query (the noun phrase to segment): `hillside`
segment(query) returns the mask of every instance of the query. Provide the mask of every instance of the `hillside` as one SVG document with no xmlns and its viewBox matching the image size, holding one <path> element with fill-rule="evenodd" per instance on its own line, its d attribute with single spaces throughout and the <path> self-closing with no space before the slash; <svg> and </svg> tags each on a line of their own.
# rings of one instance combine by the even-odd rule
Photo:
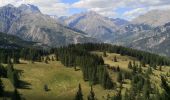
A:
<svg viewBox="0 0 170 100">
<path fill-rule="evenodd" d="M 61 24 L 54 19 L 47 15 L 42 14 L 38 8 L 38 7 L 31 5 L 24 5 L 24 4 L 18 7 L 14 7 L 13 5 L 7 5 L 3 7 L 0 8 L 0 31 L 6 33 L 10 34 L 15 35 L 25 40 L 29 41 L 40 42 L 40 43 L 45 44 L 49 46 L 61 46 L 71 44 L 81 43 L 90 42 L 98 42 L 97 39 L 92 38 L 87 36 L 82 32 L 75 29 L 69 28 Z"/>
<path fill-rule="evenodd" d="M 14 64 L 14 73 L 16 70 L 20 77 L 19 86 L 17 89 L 19 93 L 21 98 L 28 100 L 35 100 L 39 99 L 46 100 L 74 100 L 75 97 L 78 90 L 78 85 L 81 84 L 81 89 L 83 96 L 84 100 L 87 100 L 87 97 L 89 97 L 90 89 L 91 84 L 93 89 L 91 91 L 95 94 L 95 98 L 99 100 L 111 100 L 118 97 L 123 98 L 126 100 L 131 100 L 133 97 L 133 100 L 144 100 L 148 97 L 150 100 L 154 100 L 158 96 L 164 100 L 168 100 L 163 97 L 165 95 L 169 96 L 169 93 L 164 86 L 169 88 L 168 84 L 170 83 L 170 65 L 169 59 L 157 55 L 131 49 L 120 47 L 112 46 L 104 44 L 95 44 L 96 46 L 94 48 L 94 44 L 83 44 L 81 45 L 71 45 L 68 47 L 60 48 L 51 50 L 53 54 L 42 56 L 42 60 L 38 62 L 33 60 L 26 60 L 20 59 L 20 64 Z M 2 78 L 2 81 L 5 87 L 5 97 L 8 98 L 13 95 L 14 87 L 13 82 L 10 77 L 8 78 Z M 7 72 L 11 69 L 9 63 L 7 67 Z M 102 58 L 104 65 L 99 65 L 96 68 L 96 64 L 102 64 Z M 143 57 L 152 58 L 154 59 L 143 59 Z M 88 77 L 92 75 L 97 77 L 97 79 L 93 77 Z M 77 59 L 72 59 L 73 55 Z M 4 70 L 1 64 L 1 70 Z M 97 70 L 96 74 L 92 73 Z M 76 60 L 76 68 L 74 65 Z M 89 62 L 85 64 L 86 60 Z M 94 66 L 90 65 L 94 63 Z M 88 69 L 86 74 L 86 68 Z M 2 72 L 0 75 L 4 75 Z M 99 83 L 95 83 L 96 80 Z M 120 98 L 115 100 L 121 100 Z M 7 64 L 2 64 L 5 66 Z M 48 90 L 44 87 L 46 86 Z M 110 83 L 111 80 L 112 86 Z M 108 50 L 108 52 L 104 51 Z M 147 60 L 149 63 L 147 64 Z M 141 99 L 137 99 L 140 97 Z"/>
<path fill-rule="evenodd" d="M 170 36 L 169 38 L 170 32 L 169 33 L 170 27 L 169 29 L 170 25 L 170 24 L 168 23 L 164 25 L 159 27 L 154 28 L 151 30 L 146 31 L 142 32 L 138 32 L 140 33 L 136 34 L 136 37 L 133 37 L 133 35 L 128 37 L 129 39 L 129 44 L 128 41 L 126 45 L 129 47 L 137 49 L 142 50 L 148 51 L 160 54 L 166 56 L 170 56 L 169 53 L 169 48 L 170 44 L 169 46 Z M 130 41 L 131 39 L 131 43 Z"/>
<path fill-rule="evenodd" d="M 25 41 L 15 36 L 6 34 L 7 33 L 1 33 L 0 31 L 0 48 L 13 48 L 28 47 L 33 47 L 33 45 L 37 44 L 34 42 Z"/>
<path fill-rule="evenodd" d="M 45 64 L 44 62 L 36 62 L 33 64 L 27 61 L 20 61 L 24 64 L 17 64 L 13 66 L 22 73 L 20 78 L 24 83 L 25 84 L 23 88 L 19 89 L 19 93 L 23 95 L 21 96 L 27 100 L 38 100 L 36 99 L 47 100 L 73 100 L 78 87 L 79 82 L 80 83 L 82 88 L 83 96 L 85 100 L 90 90 L 90 87 L 88 82 L 84 82 L 83 80 L 82 73 L 81 71 L 76 71 L 72 68 L 68 68 L 64 66 L 58 61 L 49 61 L 49 64 Z M 136 63 L 139 63 L 135 58 L 126 56 L 122 56 L 118 54 L 112 53 L 107 53 L 108 57 L 104 57 L 105 64 L 109 64 L 111 66 L 119 66 L 122 71 L 132 71 L 128 69 L 128 65 L 129 61 L 133 61 L 136 60 Z M 93 87 L 95 94 L 98 100 L 103 100 L 104 98 L 106 99 L 109 93 L 110 97 L 114 96 L 116 93 L 116 89 L 112 90 L 104 90 L 101 86 L 97 85 Z M 168 67 L 163 67 L 162 70 L 164 71 L 153 70 L 154 75 L 151 75 L 152 79 L 151 82 L 160 82 L 159 74 L 164 74 L 169 73 L 170 68 Z M 8 80 L 4 79 L 3 80 L 6 88 L 4 89 L 10 92 L 14 91 L 12 87 L 11 89 L 11 84 Z M 130 88 L 130 80 L 127 79 L 123 81 L 125 82 L 123 85 L 122 94 L 128 89 Z M 114 72 L 110 69 L 110 74 L 112 78 L 112 80 L 117 81 L 118 72 Z M 45 92 L 43 89 L 44 84 L 48 84 L 48 86 L 50 90 L 49 92 Z M 116 63 L 111 60 L 116 56 L 118 60 Z M 104 54 L 101 52 L 92 52 L 100 55 Z M 119 86 L 116 88 L 119 89 Z M 142 68 L 145 69 L 147 68 Z"/>
</svg>

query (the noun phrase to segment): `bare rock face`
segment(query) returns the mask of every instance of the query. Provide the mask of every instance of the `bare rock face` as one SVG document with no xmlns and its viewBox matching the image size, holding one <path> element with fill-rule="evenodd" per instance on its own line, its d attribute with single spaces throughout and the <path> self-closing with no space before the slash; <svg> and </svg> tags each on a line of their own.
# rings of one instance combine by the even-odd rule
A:
<svg viewBox="0 0 170 100">
<path fill-rule="evenodd" d="M 147 24 L 153 26 L 160 26 L 166 24 L 168 22 L 170 22 L 170 9 L 166 9 L 168 10 L 155 10 L 149 11 L 149 12 L 134 19 L 132 22 L 136 24 L 141 24 L 142 23 Z"/>
<path fill-rule="evenodd" d="M 98 42 L 97 40 L 89 37 L 84 34 L 83 32 L 72 29 L 65 26 L 59 23 L 54 19 L 49 16 L 42 14 L 38 8 L 38 7 L 31 5 L 22 5 L 19 7 L 15 7 L 11 5 L 8 5 L 1 8 L 0 9 L 0 31 L 3 32 L 21 37 L 22 39 L 31 41 L 40 42 L 44 44 L 48 44 L 50 46 L 60 46 L 69 44 L 82 42 L 77 39 L 79 37 L 86 40 L 85 42 Z"/>
<path fill-rule="evenodd" d="M 135 37 L 132 41 L 125 45 L 132 48 L 133 48 L 151 52 L 160 54 L 166 56 L 170 56 L 170 41 L 169 43 L 170 39 L 170 23 L 168 23 L 162 26 L 156 27 L 152 29 L 147 31 L 139 32 L 137 37 Z M 131 36 L 132 37 L 135 35 Z M 129 37 L 130 39 L 130 36 Z"/>
<path fill-rule="evenodd" d="M 105 42 L 105 41 L 110 39 L 111 38 L 117 37 L 115 36 L 118 35 L 114 32 L 118 29 L 119 29 L 119 25 L 118 24 L 122 25 L 126 23 L 127 22 L 122 22 L 125 20 L 121 20 L 121 22 L 119 18 L 119 21 L 115 19 L 115 20 L 108 18 L 105 17 L 96 13 L 97 12 L 89 11 L 91 12 L 79 13 L 81 14 L 76 14 L 70 17 L 65 19 L 65 23 L 70 27 L 78 29 L 83 31 L 87 33 L 91 37 L 97 38 Z"/>
</svg>

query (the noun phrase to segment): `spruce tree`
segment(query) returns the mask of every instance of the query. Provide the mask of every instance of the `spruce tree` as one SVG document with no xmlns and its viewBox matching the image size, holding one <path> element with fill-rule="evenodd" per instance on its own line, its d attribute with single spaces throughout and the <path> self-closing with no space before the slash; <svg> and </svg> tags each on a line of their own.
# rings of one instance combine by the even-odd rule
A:
<svg viewBox="0 0 170 100">
<path fill-rule="evenodd" d="M 107 57 L 107 54 L 105 50 L 103 53 L 103 57 Z"/>
<path fill-rule="evenodd" d="M 126 88 L 123 98 L 121 99 L 124 100 L 131 100 L 129 98 L 128 91 Z"/>
<path fill-rule="evenodd" d="M 159 69 L 159 71 L 162 71 L 162 66 L 160 64 Z"/>
<path fill-rule="evenodd" d="M 115 57 L 114 55 L 114 62 L 118 62 L 117 59 L 116 55 Z"/>
<path fill-rule="evenodd" d="M 48 58 L 46 56 L 45 61 L 45 63 L 48 64 Z"/>
<path fill-rule="evenodd" d="M 166 99 L 166 100 L 170 100 L 170 87 L 166 81 L 165 77 L 163 76 L 161 76 L 161 84 L 164 90 L 165 90 L 165 94 L 164 92 Z"/>
<path fill-rule="evenodd" d="M 12 100 L 21 100 L 20 94 L 18 93 L 17 89 L 15 89 L 12 97 Z"/>
<path fill-rule="evenodd" d="M 0 77 L 5 77 L 6 79 L 7 75 L 7 71 L 5 67 L 0 63 Z"/>
<path fill-rule="evenodd" d="M 81 84 L 79 84 L 78 91 L 76 94 L 75 99 L 76 100 L 83 100 L 83 96 L 81 86 Z"/>
<path fill-rule="evenodd" d="M 120 72 L 120 68 L 121 67 L 117 66 L 117 71 Z"/>
<path fill-rule="evenodd" d="M 133 68 L 132 63 L 133 62 L 129 61 L 128 68 L 131 69 Z"/>
<path fill-rule="evenodd" d="M 153 73 L 152 70 L 151 66 L 150 68 L 149 66 L 146 72 L 147 77 L 148 76 Z"/>
<path fill-rule="evenodd" d="M 145 98 L 145 100 L 149 100 L 150 98 L 150 93 L 151 89 L 150 82 L 148 79 L 146 79 L 143 87 L 143 95 Z"/>
<path fill-rule="evenodd" d="M 51 60 L 54 61 L 54 57 L 52 56 Z"/>
<path fill-rule="evenodd" d="M 0 97 L 2 97 L 4 93 L 4 88 L 1 78 L 0 79 Z"/>
<path fill-rule="evenodd" d="M 121 83 L 123 79 L 122 78 L 122 74 L 123 73 L 119 72 L 117 77 L 117 81 L 120 83 Z"/>
<path fill-rule="evenodd" d="M 141 73 L 142 73 L 142 67 L 143 66 L 139 65 L 138 72 Z"/>
<path fill-rule="evenodd" d="M 49 91 L 48 86 L 46 83 L 44 86 L 44 91 L 47 91 L 45 92 Z"/>
<path fill-rule="evenodd" d="M 91 86 L 90 94 L 88 96 L 88 100 L 95 100 L 95 94 L 93 90 L 92 85 Z"/>
</svg>

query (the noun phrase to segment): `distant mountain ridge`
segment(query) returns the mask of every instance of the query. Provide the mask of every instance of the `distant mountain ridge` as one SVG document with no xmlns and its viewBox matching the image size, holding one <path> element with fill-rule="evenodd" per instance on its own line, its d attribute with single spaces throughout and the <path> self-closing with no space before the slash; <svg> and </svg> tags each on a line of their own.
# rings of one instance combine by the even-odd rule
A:
<svg viewBox="0 0 170 100">
<path fill-rule="evenodd" d="M 158 53 L 165 56 L 170 56 L 170 22 L 162 26 L 157 27 L 152 30 L 151 29 L 149 34 L 153 33 L 151 34 L 154 34 L 147 37 L 136 40 L 134 40 L 131 44 L 130 42 L 129 47 L 131 47 L 137 49 L 144 50 L 156 53 Z"/>
<path fill-rule="evenodd" d="M 31 5 L 24 5 L 24 4 L 18 7 L 15 7 L 11 5 L 8 5 L 0 8 L 0 31 L 3 32 L 10 34 L 16 35 L 25 40 L 39 42 L 46 44 L 50 46 L 60 46 L 70 44 L 80 43 L 89 42 L 98 42 L 98 40 L 87 36 L 82 32 L 78 30 L 70 28 L 61 24 L 54 19 L 53 20 L 50 16 L 42 14 L 38 8 L 38 7 Z"/>
<path fill-rule="evenodd" d="M 170 31 L 169 27 L 170 17 L 169 10 L 154 10 L 140 16 L 131 21 L 127 21 L 123 19 L 115 18 L 117 19 L 105 17 L 95 12 L 91 11 L 73 15 L 69 17 L 63 16 L 64 17 L 53 16 L 42 14 L 40 10 L 36 6 L 32 5 L 26 5 L 24 4 L 16 8 L 12 5 L 8 5 L 0 8 L 0 32 L 11 34 L 19 37 L 25 40 L 30 41 L 38 42 L 38 43 L 50 46 L 61 46 L 71 44 L 93 42 L 102 42 L 125 46 L 142 50 L 161 54 L 170 56 L 170 44 L 169 46 L 170 38 Z"/>
<path fill-rule="evenodd" d="M 119 29 L 119 26 L 124 25 L 128 23 L 128 21 L 121 19 L 111 19 L 103 16 L 93 11 L 88 11 L 90 12 L 85 12 L 78 14 L 73 15 L 65 19 L 65 23 L 70 27 L 76 28 L 85 32 L 88 33 L 89 36 L 92 37 L 99 39 L 103 41 L 108 40 L 110 40 L 110 38 L 116 38 L 117 35 L 119 35 L 114 32 L 118 29 Z"/>
</svg>

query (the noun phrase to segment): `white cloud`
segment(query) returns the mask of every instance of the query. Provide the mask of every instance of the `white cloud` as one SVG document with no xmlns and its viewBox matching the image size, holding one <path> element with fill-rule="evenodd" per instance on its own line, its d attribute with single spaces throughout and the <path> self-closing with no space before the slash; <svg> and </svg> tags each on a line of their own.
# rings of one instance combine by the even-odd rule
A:
<svg viewBox="0 0 170 100">
<path fill-rule="evenodd" d="M 148 7 L 138 8 L 128 11 L 127 11 L 123 14 L 124 18 L 126 18 L 130 20 L 134 19 L 135 18 L 140 15 L 144 14 L 152 10 L 158 10 L 156 9 L 162 10 L 166 10 L 170 9 L 170 5 L 162 5 L 160 6 L 152 6 Z"/>
<path fill-rule="evenodd" d="M 71 5 L 64 3 L 63 3 L 59 0 L 0 0 L 0 6 L 3 6 L 8 4 L 12 4 L 16 6 L 18 6 L 22 4 L 32 4 L 38 6 L 43 13 L 51 15 L 57 15 L 64 16 L 70 14 L 68 13 L 70 6 Z"/>
<path fill-rule="evenodd" d="M 139 8 L 135 9 L 128 11 L 123 14 L 123 16 L 130 20 L 134 18 L 147 12 L 147 9 L 145 8 Z"/>
<path fill-rule="evenodd" d="M 137 16 L 147 12 L 154 9 L 165 9 L 170 8 L 170 0 L 80 0 L 72 4 L 67 3 L 63 3 L 62 0 L 0 0 L 0 6 L 3 6 L 10 3 L 17 6 L 21 4 L 32 4 L 38 6 L 43 13 L 53 15 L 57 15 L 62 16 L 69 15 L 69 9 L 74 8 L 78 8 L 76 9 L 83 8 L 87 10 L 92 10 L 97 12 L 105 16 L 112 17 L 122 17 L 127 19 L 131 19 L 136 17 Z M 125 9 L 125 12 L 119 12 L 117 11 L 121 8 L 121 9 Z M 125 14 L 122 14 L 123 13 Z"/>
<path fill-rule="evenodd" d="M 106 16 L 113 17 L 115 17 L 115 15 L 119 15 L 118 17 L 123 17 L 127 19 L 130 19 L 135 18 L 135 17 L 145 13 L 153 9 L 166 9 L 170 7 L 170 0 L 81 0 L 77 2 L 72 5 L 73 7 L 78 8 L 86 8 L 86 9 L 95 11 Z M 117 8 L 118 9 L 120 8 L 124 8 L 124 9 L 128 8 L 132 10 L 128 11 L 130 10 L 125 11 L 125 13 L 120 16 L 120 14 L 119 14 L 120 12 L 116 12 Z"/>
</svg>

